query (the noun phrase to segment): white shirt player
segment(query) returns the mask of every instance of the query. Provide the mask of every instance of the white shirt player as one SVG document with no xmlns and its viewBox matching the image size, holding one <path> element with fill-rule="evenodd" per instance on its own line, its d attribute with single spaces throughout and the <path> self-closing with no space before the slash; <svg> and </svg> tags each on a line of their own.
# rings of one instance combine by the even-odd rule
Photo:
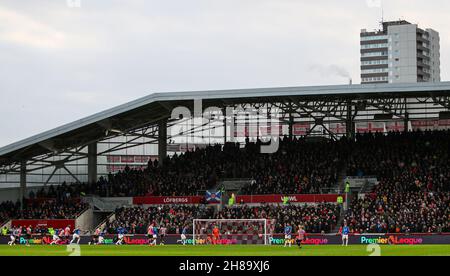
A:
<svg viewBox="0 0 450 276">
<path fill-rule="evenodd" d="M 52 238 L 53 238 L 52 242 L 50 243 L 51 245 L 56 244 L 60 241 L 60 238 L 58 234 L 58 230 L 55 230 L 55 231 Z M 60 230 L 60 235 L 62 231 L 63 230 Z"/>
<path fill-rule="evenodd" d="M 18 229 L 16 228 L 17 229 L 12 229 L 12 232 L 10 236 L 10 242 L 9 240 L 8 245 L 15 245 L 16 238 L 18 235 Z"/>
</svg>

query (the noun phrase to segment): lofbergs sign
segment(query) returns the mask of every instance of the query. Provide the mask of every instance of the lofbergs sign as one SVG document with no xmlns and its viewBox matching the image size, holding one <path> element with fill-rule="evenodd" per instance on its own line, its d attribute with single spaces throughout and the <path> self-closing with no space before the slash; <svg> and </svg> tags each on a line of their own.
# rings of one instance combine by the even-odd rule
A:
<svg viewBox="0 0 450 276">
<path fill-rule="evenodd" d="M 188 198 L 177 198 L 167 197 L 163 199 L 164 203 L 178 203 L 176 204 L 185 203 L 185 204 L 189 202 Z"/>
<path fill-rule="evenodd" d="M 199 196 L 151 196 L 149 197 L 134 197 L 133 200 L 133 204 L 140 205 L 140 204 L 147 205 L 173 204 L 198 204 L 202 203 L 203 196 Z"/>
</svg>

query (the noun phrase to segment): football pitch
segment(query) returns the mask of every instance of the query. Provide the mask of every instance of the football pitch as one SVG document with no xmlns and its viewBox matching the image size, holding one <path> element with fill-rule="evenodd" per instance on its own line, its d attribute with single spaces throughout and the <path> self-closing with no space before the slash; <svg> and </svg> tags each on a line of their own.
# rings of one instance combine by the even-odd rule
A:
<svg viewBox="0 0 450 276">
<path fill-rule="evenodd" d="M 450 245 L 384 245 L 374 248 L 363 245 L 351 245 L 344 247 L 338 245 L 304 246 L 300 249 L 296 247 L 270 246 L 234 245 L 208 245 L 196 246 L 168 245 L 162 246 L 128 245 L 119 246 L 109 245 L 103 245 L 95 246 L 83 245 L 71 247 L 59 245 L 52 246 L 48 245 L 33 245 L 28 247 L 21 245 L 12 246 L 4 245 L 0 245 L 0 256 L 67 256 L 71 255 L 80 256 L 368 256 L 372 255 L 385 256 L 450 256 Z"/>
</svg>

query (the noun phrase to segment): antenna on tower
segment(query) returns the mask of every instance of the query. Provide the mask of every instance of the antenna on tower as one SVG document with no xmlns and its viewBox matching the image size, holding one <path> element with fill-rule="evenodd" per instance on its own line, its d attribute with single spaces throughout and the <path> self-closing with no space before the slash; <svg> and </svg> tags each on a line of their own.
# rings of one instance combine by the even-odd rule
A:
<svg viewBox="0 0 450 276">
<path fill-rule="evenodd" d="M 382 28 L 383 28 L 384 22 L 384 9 L 382 1 L 381 3 L 381 23 L 380 23 Z"/>
</svg>

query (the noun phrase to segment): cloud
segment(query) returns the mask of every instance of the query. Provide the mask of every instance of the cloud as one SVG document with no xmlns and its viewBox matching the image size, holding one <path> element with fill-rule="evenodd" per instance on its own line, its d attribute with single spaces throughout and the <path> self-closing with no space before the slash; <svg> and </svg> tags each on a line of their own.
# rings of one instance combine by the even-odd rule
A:
<svg viewBox="0 0 450 276">
<path fill-rule="evenodd" d="M 50 48 L 50 49 L 63 47 L 67 42 L 67 36 L 63 33 L 56 30 L 38 21 L 36 21 L 29 17 L 8 9 L 0 7 L 0 21 L 2 22 L 3 28 L 0 27 L 0 40 L 6 42 L 14 43 L 19 45 L 40 48 Z M 14 26 L 13 28 L 9 28 L 10 26 Z"/>
<path fill-rule="evenodd" d="M 369 8 L 378 1 L 356 0 L 341 1 L 329 0 L 314 1 L 298 0 L 112 0 L 81 1 L 81 8 L 69 8 L 65 0 L 2 0 L 0 4 L 0 103 L 0 127 L 4 130 L 0 138 L 0 146 L 80 118 L 153 92 L 310 85 L 347 84 L 349 76 L 358 83 L 360 71 L 359 30 L 378 28 L 381 17 L 380 8 Z M 450 56 L 447 50 L 450 46 L 450 22 L 447 18 L 450 2 L 443 0 L 434 0 L 431 6 L 429 2 L 416 0 L 383 1 L 385 19 L 395 19 L 402 17 L 425 28 L 432 27 L 441 33 L 442 80 L 449 79 Z"/>
<path fill-rule="evenodd" d="M 44 50 L 53 50 L 79 48 L 95 50 L 99 41 L 93 37 L 89 31 L 82 34 L 63 30 L 64 28 L 69 29 L 74 27 L 64 22 L 57 24 L 53 24 L 45 23 L 45 19 L 25 13 L 16 11 L 10 8 L 4 7 L 0 5 L 0 42 L 5 44 L 9 43 L 13 45 L 31 49 Z M 39 20 L 34 18 L 35 17 L 39 18 Z M 53 27 L 58 26 L 59 28 Z"/>
</svg>

